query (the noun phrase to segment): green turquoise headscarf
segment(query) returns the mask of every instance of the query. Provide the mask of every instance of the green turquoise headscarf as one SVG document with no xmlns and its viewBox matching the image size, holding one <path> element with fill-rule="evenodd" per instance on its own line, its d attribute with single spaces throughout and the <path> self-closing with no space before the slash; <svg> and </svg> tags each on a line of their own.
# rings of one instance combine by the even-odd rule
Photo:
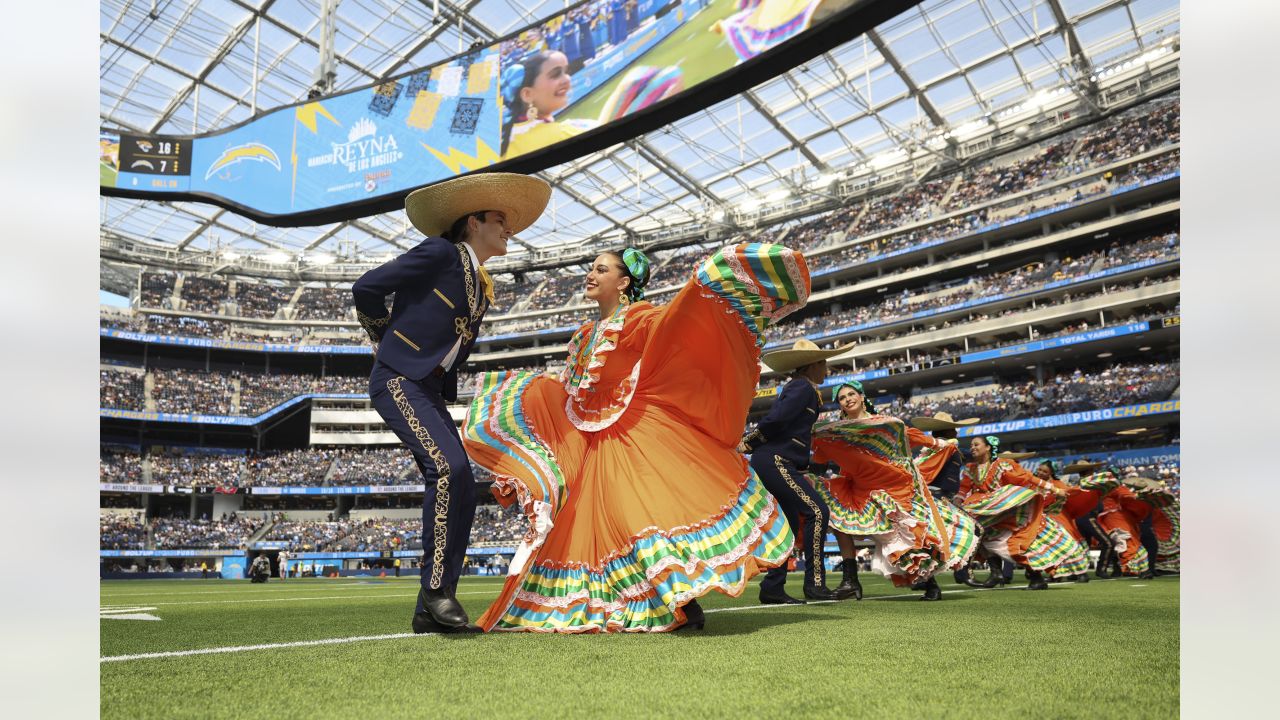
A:
<svg viewBox="0 0 1280 720">
<path fill-rule="evenodd" d="M 838 403 L 838 396 L 841 389 L 848 387 L 852 389 L 863 397 L 864 404 L 869 414 L 876 414 L 876 410 L 874 404 L 867 394 L 861 382 L 856 380 L 851 380 L 842 383 L 833 389 L 832 400 Z"/>
<path fill-rule="evenodd" d="M 984 438 L 991 448 L 991 457 L 994 461 L 999 452 L 1000 439 L 996 436 L 992 435 L 983 436 Z"/>
<path fill-rule="evenodd" d="M 640 300 L 644 298 L 644 289 L 650 278 L 650 262 L 647 256 L 640 250 L 632 247 L 626 247 L 620 255 L 632 279 L 628 294 L 632 300 Z"/>
</svg>

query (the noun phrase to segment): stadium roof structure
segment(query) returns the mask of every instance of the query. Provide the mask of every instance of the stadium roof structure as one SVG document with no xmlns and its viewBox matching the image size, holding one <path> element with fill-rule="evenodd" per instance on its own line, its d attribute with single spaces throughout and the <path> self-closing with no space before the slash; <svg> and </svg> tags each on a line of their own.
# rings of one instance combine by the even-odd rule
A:
<svg viewBox="0 0 1280 720">
<path fill-rule="evenodd" d="M 580 248 L 695 222 L 723 222 L 735 212 L 800 193 L 822 192 L 835 178 L 879 170 L 912 157 L 933 156 L 939 164 L 955 161 L 954 144 L 1003 122 L 1020 123 L 1065 95 L 1088 109 L 1113 74 L 1140 70 L 1178 53 L 1179 13 L 1178 0 L 927 0 L 869 32 L 751 90 L 643 136 L 539 173 L 555 187 L 545 216 L 517 239 L 510 260 L 551 247 Z M 184 135 L 221 129 L 310 96 L 357 87 L 449 58 L 477 42 L 487 42 L 554 14 L 569 4 L 562 0 L 154 0 L 102 0 L 100 23 L 100 123 L 105 130 Z M 184 254 L 256 257 L 268 263 L 299 264 L 381 260 L 419 241 L 402 211 L 314 227 L 277 228 L 259 224 L 213 205 L 101 197 L 102 237 L 149 243 Z"/>
</svg>

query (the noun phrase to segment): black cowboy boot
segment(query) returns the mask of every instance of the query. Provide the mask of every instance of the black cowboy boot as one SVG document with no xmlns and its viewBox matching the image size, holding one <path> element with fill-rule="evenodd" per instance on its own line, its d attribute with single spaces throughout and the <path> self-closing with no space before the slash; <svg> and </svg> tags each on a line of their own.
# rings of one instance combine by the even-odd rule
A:
<svg viewBox="0 0 1280 720">
<path fill-rule="evenodd" d="M 675 632 L 697 630 L 702 630 L 705 626 L 705 615 L 697 600 L 695 599 L 688 602 L 683 608 L 686 619 L 684 623 L 675 629 Z"/>
<path fill-rule="evenodd" d="M 835 592 L 831 590 L 824 585 L 816 585 L 810 586 L 806 585 L 803 592 L 804 596 L 807 600 L 823 601 L 824 600 L 839 600 Z"/>
<path fill-rule="evenodd" d="M 998 564 L 996 560 L 988 560 L 988 566 L 990 573 L 989 577 L 981 585 L 982 588 L 989 589 L 1005 584 L 1002 569 L 1002 565 Z"/>
<path fill-rule="evenodd" d="M 1039 571 L 1028 569 L 1026 573 L 1029 583 L 1028 590 L 1044 590 L 1048 589 L 1048 583 L 1045 579 L 1044 575 Z"/>
<path fill-rule="evenodd" d="M 785 591 L 781 591 L 766 593 L 762 591 L 759 597 L 760 604 L 807 604 L 804 600 L 797 599 L 785 593 Z"/>
<path fill-rule="evenodd" d="M 920 597 L 920 600 L 925 601 L 936 601 L 941 599 L 941 591 L 936 579 L 931 577 L 926 583 L 924 595 Z"/>
<path fill-rule="evenodd" d="M 863 596 L 863 591 L 859 581 L 856 560 L 847 558 L 841 565 L 842 573 L 842 581 L 834 591 L 837 600 L 843 600 L 852 597 L 859 602 Z"/>
<path fill-rule="evenodd" d="M 424 588 L 419 591 L 419 602 L 426 612 L 415 612 L 412 622 L 413 632 L 420 634 L 429 632 L 452 633 L 479 632 L 478 628 L 470 624 L 465 611 L 455 598 L 450 596 L 447 588 L 429 591 Z"/>
<path fill-rule="evenodd" d="M 1114 553 L 1109 545 L 1104 545 L 1101 550 L 1096 566 L 1095 573 L 1098 578 L 1105 579 L 1111 576 L 1110 564 Z"/>
</svg>

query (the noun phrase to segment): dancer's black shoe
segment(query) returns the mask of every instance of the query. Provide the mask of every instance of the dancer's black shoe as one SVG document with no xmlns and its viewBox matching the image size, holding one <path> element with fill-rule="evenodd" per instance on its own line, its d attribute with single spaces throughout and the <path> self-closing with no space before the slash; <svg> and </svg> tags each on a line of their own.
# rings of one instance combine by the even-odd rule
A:
<svg viewBox="0 0 1280 720">
<path fill-rule="evenodd" d="M 684 623 L 675 629 L 676 632 L 702 630 L 705 626 L 705 615 L 696 598 L 682 607 L 686 618 Z"/>
<path fill-rule="evenodd" d="M 842 581 L 837 587 L 834 592 L 837 600 L 844 600 L 851 597 L 859 601 L 863 598 L 863 591 L 858 578 L 857 568 L 856 563 L 846 561 L 842 566 Z"/>
<path fill-rule="evenodd" d="M 920 600 L 925 601 L 936 601 L 941 599 L 941 591 L 936 579 L 930 578 L 925 584 L 925 592 L 923 596 L 921 596 Z"/>
<path fill-rule="evenodd" d="M 797 599 L 788 595 L 783 591 L 779 591 L 775 593 L 767 593 L 762 591 L 759 596 L 759 602 L 763 604 L 797 605 L 806 604 L 804 600 Z"/>
</svg>

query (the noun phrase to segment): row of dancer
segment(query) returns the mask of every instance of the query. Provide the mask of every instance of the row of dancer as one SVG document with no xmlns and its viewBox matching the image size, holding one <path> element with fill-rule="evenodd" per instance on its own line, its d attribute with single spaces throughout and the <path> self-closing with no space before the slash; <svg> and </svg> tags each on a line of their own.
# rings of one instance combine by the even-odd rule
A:
<svg viewBox="0 0 1280 720">
<path fill-rule="evenodd" d="M 797 544 L 810 558 L 805 595 L 820 599 L 860 598 L 855 562 L 847 562 L 841 587 L 827 591 L 820 556 L 832 500 L 847 499 L 837 516 L 848 536 L 870 534 L 877 544 L 876 566 L 902 585 L 930 581 L 935 572 L 963 564 L 978 542 L 975 518 L 933 500 L 909 453 L 913 443 L 942 453 L 951 443 L 903 428 L 901 421 L 880 416 L 837 422 L 810 437 L 821 401 L 811 376 L 804 397 L 785 388 L 774 412 L 793 408 L 805 421 L 779 435 L 767 428 L 741 448 L 741 431 L 757 386 L 766 332 L 778 321 L 806 304 L 811 287 L 804 255 L 775 243 L 747 243 L 725 247 L 700 264 L 671 302 L 660 307 L 643 300 L 652 269 L 644 253 L 634 248 L 599 254 L 584 277 L 584 292 L 599 312 L 571 336 L 565 370 L 555 375 L 527 371 L 482 373 L 459 435 L 446 406 L 457 397 L 457 375 L 474 347 L 494 292 L 483 262 L 505 254 L 509 237 L 530 227 L 548 203 L 551 188 L 538 178 L 487 172 L 417 190 L 406 198 L 406 215 L 427 240 L 361 277 L 352 287 L 357 315 L 375 350 L 369 390 L 374 407 L 412 453 L 424 480 L 422 580 L 412 624 L 414 632 L 643 632 L 701 629 L 707 621 L 697 599 L 713 591 L 738 597 L 752 577 L 763 572 L 762 600 L 785 601 L 783 568 Z M 493 492 L 502 505 L 516 504 L 530 523 L 499 596 L 473 626 L 455 594 L 477 500 L 469 459 L 493 473 Z M 825 499 L 806 476 L 810 443 L 840 466 L 842 478 L 824 484 Z M 864 494 L 860 484 L 870 472 L 885 485 Z M 763 359 L 776 366 L 799 360 L 772 352 Z"/>
</svg>

